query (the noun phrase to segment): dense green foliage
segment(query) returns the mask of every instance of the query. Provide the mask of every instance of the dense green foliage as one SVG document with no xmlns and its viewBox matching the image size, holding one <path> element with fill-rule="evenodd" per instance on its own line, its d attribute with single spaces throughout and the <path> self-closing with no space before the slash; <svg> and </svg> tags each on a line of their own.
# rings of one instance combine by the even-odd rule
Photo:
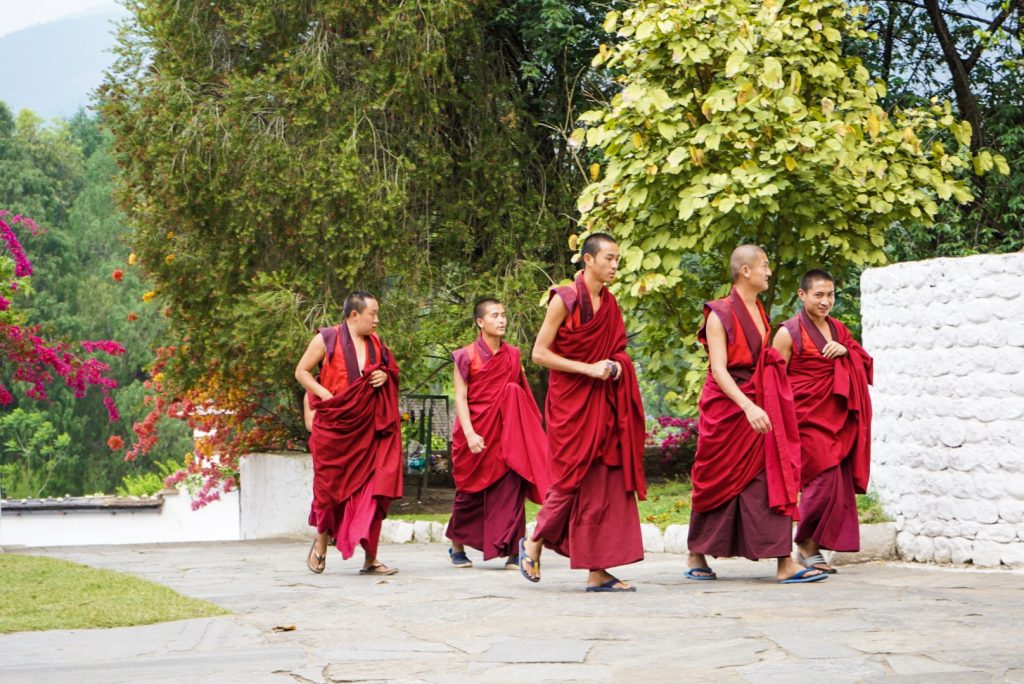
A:
<svg viewBox="0 0 1024 684">
<path fill-rule="evenodd" d="M 638 3 L 623 14 L 609 13 L 605 26 L 620 39 L 615 48 L 602 50 L 594 61 L 611 70 L 623 86 L 606 107 L 585 113 L 577 138 L 602 152 L 602 162 L 592 165 L 593 180 L 578 200 L 585 229 L 615 233 L 624 249 L 618 294 L 625 307 L 637 310 L 636 323 L 643 345 L 650 350 L 648 368 L 669 388 L 698 387 L 703 363 L 694 355 L 676 353 L 702 302 L 716 295 L 723 278 L 693 280 L 694 251 L 722 264 L 739 241 L 765 246 L 777 275 L 765 298 L 769 311 L 776 300 L 775 284 L 795 282 L 809 264 L 827 263 L 834 269 L 884 263 L 885 232 L 895 223 L 930 226 L 939 212 L 939 200 L 972 200 L 964 175 L 970 164 L 971 127 L 956 120 L 949 104 L 884 110 L 885 84 L 873 79 L 858 57 L 844 55 L 843 39 L 867 39 L 857 17 L 863 9 L 850 9 L 840 0 L 768 0 L 757 5 L 741 0 L 707 0 L 698 7 L 667 0 Z M 1009 172 L 1005 159 L 986 150 L 974 161 L 979 170 Z"/>
<path fill-rule="evenodd" d="M 145 288 L 134 269 L 127 267 L 128 248 L 119 239 L 126 229 L 112 197 L 116 169 L 111 154 L 111 140 L 94 118 L 81 113 L 69 121 L 46 126 L 29 111 L 21 111 L 16 120 L 0 102 L 0 207 L 31 216 L 46 230 L 40 236 L 20 235 L 35 269 L 27 312 L 28 323 L 40 323 L 43 336 L 58 339 L 119 339 L 127 349 L 125 356 L 107 359 L 120 386 L 113 394 L 122 411 L 122 422 L 110 423 L 99 392 L 89 392 L 83 400 L 76 400 L 69 389 L 55 384 L 46 403 L 26 398 L 9 379 L 10 368 L 0 367 L 0 376 L 16 398 L 0 418 L 0 486 L 4 497 L 47 496 L 113 491 L 125 475 L 147 470 L 149 459 L 131 465 L 111 456 L 107 440 L 116 434 L 127 440 L 131 423 L 143 415 L 143 367 L 151 360 L 151 349 L 165 325 L 158 313 L 138 300 Z M 151 457 L 181 456 L 188 448 L 187 432 L 178 425 L 169 425 L 165 451 L 156 450 Z M 111 276 L 117 268 L 125 274 L 120 283 Z"/>
</svg>

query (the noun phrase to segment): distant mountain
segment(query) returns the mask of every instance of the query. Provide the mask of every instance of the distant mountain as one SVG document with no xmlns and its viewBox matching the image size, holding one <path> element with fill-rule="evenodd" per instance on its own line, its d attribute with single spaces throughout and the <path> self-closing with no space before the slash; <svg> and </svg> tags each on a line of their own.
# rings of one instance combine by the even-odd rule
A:
<svg viewBox="0 0 1024 684">
<path fill-rule="evenodd" d="M 102 81 L 104 71 L 113 63 L 114 22 L 126 16 L 126 9 L 111 2 L 79 14 L 31 27 L 0 37 L 0 98 L 15 112 L 27 107 L 44 118 L 71 117 L 79 108 L 90 104 L 92 94 Z"/>
</svg>

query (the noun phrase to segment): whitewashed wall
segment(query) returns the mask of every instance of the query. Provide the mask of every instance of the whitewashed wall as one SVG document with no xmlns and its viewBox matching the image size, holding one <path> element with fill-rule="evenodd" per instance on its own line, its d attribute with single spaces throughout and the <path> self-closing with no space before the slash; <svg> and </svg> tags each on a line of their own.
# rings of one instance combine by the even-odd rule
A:
<svg viewBox="0 0 1024 684">
<path fill-rule="evenodd" d="M 972 563 L 979 566 L 1024 566 L 1024 253 L 1005 255 L 985 255 L 899 264 L 864 272 L 861 283 L 864 346 L 875 359 L 872 489 L 876 489 L 887 513 L 897 522 L 897 549 L 903 559 L 944 563 Z"/>
<path fill-rule="evenodd" d="M 35 547 L 54 546 L 163 543 L 236 540 L 240 538 L 239 523 L 239 494 L 237 490 L 222 495 L 220 499 L 196 511 L 192 510 L 188 493 L 174 491 L 163 493 L 163 504 L 160 508 L 135 510 L 16 511 L 8 508 L 0 512 L 0 545 Z"/>
</svg>

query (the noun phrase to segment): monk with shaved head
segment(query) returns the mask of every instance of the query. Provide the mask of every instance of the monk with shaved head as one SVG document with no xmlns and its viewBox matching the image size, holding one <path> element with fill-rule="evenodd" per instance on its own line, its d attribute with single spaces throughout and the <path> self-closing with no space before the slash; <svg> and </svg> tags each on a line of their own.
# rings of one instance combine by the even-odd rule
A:
<svg viewBox="0 0 1024 684">
<path fill-rule="evenodd" d="M 707 557 L 777 558 L 776 579 L 782 583 L 814 582 L 828 577 L 818 569 L 803 568 L 792 559 L 792 521 L 796 515 L 800 473 L 800 452 L 794 404 L 785 373 L 785 361 L 769 343 L 771 324 L 757 296 L 768 288 L 771 271 L 767 254 L 757 245 L 739 245 L 730 256 L 732 287 L 729 296 L 704 304 L 704 325 L 697 334 L 709 357 L 709 372 L 699 401 L 698 446 L 691 477 L 693 486 L 687 577 L 694 580 L 713 580 L 718 577 L 708 564 Z"/>
</svg>

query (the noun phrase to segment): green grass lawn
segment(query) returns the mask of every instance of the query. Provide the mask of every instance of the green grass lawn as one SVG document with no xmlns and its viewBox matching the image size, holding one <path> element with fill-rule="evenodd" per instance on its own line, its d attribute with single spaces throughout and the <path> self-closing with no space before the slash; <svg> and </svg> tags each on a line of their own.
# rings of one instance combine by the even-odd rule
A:
<svg viewBox="0 0 1024 684">
<path fill-rule="evenodd" d="M 226 610 L 206 602 L 185 597 L 168 588 L 126 574 L 93 568 L 57 559 L 0 552 L 0 633 L 57 629 L 99 628 L 149 624 L 168 621 L 228 614 Z"/>
<path fill-rule="evenodd" d="M 691 484 L 687 481 L 667 481 L 649 485 L 647 501 L 638 502 L 639 511 L 641 522 L 653 523 L 663 530 L 670 525 L 685 525 L 689 523 L 690 510 Z M 874 494 L 858 495 L 858 510 L 861 523 L 868 524 L 889 521 Z M 402 514 L 388 517 L 400 520 L 429 520 L 446 524 L 450 516 L 445 514 Z M 527 500 L 526 507 L 526 515 L 528 522 L 535 519 L 539 506 Z"/>
</svg>

